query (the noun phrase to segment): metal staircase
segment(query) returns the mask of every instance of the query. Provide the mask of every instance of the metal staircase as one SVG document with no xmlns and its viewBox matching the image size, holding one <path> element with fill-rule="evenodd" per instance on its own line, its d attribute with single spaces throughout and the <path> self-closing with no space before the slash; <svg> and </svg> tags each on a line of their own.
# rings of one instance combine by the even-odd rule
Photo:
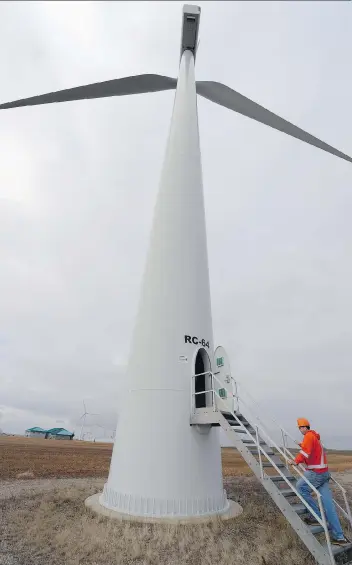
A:
<svg viewBox="0 0 352 565">
<path fill-rule="evenodd" d="M 224 385 L 211 371 L 201 374 L 210 376 L 211 386 L 207 391 L 195 392 L 194 382 L 192 388 L 192 403 L 190 424 L 197 427 L 201 431 L 205 431 L 204 427 L 221 426 L 233 446 L 237 449 L 261 483 L 313 556 L 319 565 L 352 564 L 352 544 L 346 547 L 332 546 L 319 491 L 304 478 L 302 467 L 293 469 L 286 462 L 294 457 L 287 445 L 289 435 L 283 428 L 279 427 L 284 447 L 279 446 L 270 436 L 265 425 L 257 416 L 253 419 L 244 416 L 239 409 L 231 410 L 229 406 L 229 402 L 219 395 L 218 389 L 224 392 Z M 312 509 L 311 513 L 317 520 L 319 525 L 307 525 L 303 520 L 308 513 L 308 505 L 298 492 L 295 485 L 298 477 L 303 477 L 313 490 L 317 498 L 322 519 L 318 517 Z M 335 501 L 337 508 L 348 521 L 352 529 L 352 517 L 345 489 L 333 479 L 341 490 L 345 503 L 345 509 Z M 206 394 L 208 407 L 203 408 L 196 408 L 196 394 Z M 226 398 L 236 397 L 238 409 L 244 403 L 238 395 L 238 385 L 235 385 L 236 394 L 226 388 Z M 194 375 L 194 379 L 200 375 Z"/>
</svg>

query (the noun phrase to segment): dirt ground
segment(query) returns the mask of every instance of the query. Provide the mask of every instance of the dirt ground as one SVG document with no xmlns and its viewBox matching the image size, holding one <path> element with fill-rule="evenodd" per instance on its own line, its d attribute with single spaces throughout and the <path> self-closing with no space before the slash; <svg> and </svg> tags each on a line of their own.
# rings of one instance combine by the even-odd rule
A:
<svg viewBox="0 0 352 565">
<path fill-rule="evenodd" d="M 70 477 L 102 477 L 107 476 L 112 452 L 112 444 L 77 441 L 53 440 L 19 437 L 2 437 L 0 439 L 0 479 L 7 479 L 16 478 L 23 473 L 26 473 L 28 478 Z"/>
<path fill-rule="evenodd" d="M 112 450 L 112 444 L 71 441 L 63 441 L 18 437 L 6 437 L 0 436 L 0 479 L 68 477 L 106 477 L 108 473 Z M 225 477 L 242 476 L 251 476 L 251 472 L 237 451 L 232 448 L 223 448 L 222 453 L 223 473 Z M 328 452 L 330 469 L 334 472 L 352 470 L 352 452 Z M 25 476 L 21 477 L 24 472 Z"/>
</svg>

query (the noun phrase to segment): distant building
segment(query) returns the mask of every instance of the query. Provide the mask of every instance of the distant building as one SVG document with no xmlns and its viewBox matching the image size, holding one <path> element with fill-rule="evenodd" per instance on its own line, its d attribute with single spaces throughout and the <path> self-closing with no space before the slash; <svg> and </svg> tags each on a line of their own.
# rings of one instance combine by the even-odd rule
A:
<svg viewBox="0 0 352 565">
<path fill-rule="evenodd" d="M 40 427 L 34 427 L 27 429 L 25 432 L 25 436 L 28 437 L 40 437 L 45 439 L 46 437 L 47 431 Z"/>
<path fill-rule="evenodd" d="M 47 430 L 47 439 L 51 439 L 72 440 L 74 436 L 74 433 L 70 432 L 67 430 L 63 428 L 54 428 Z"/>
<path fill-rule="evenodd" d="M 44 439 L 51 439 L 72 440 L 75 434 L 63 428 L 54 428 L 46 430 L 42 428 L 38 427 L 34 427 L 26 430 L 25 433 L 26 437 L 40 437 Z"/>
</svg>

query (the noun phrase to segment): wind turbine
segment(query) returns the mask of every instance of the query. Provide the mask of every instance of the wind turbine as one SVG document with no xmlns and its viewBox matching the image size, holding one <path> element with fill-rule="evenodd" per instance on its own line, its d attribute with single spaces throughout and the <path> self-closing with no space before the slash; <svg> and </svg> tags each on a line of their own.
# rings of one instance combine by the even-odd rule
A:
<svg viewBox="0 0 352 565">
<path fill-rule="evenodd" d="M 100 499 L 101 505 L 121 514 L 157 518 L 192 518 L 226 513 L 230 504 L 223 489 L 220 445 L 215 428 L 205 429 L 190 425 L 193 406 L 199 411 L 209 406 L 208 394 L 204 392 L 197 403 L 194 393 L 197 388 L 206 391 L 210 383 L 206 373 L 212 369 L 213 339 L 205 220 L 197 109 L 197 93 L 210 100 L 350 162 L 350 157 L 228 87 L 213 81 L 195 81 L 195 64 L 200 16 L 200 7 L 186 5 L 183 9 L 180 61 L 178 79 L 154 74 L 137 75 L 54 92 L 0 105 L 0 109 L 59 102 L 147 93 L 176 89 L 171 126 L 163 165 L 141 295 L 133 336 L 127 374 L 129 386 L 120 412 L 109 476 Z"/>
<path fill-rule="evenodd" d="M 81 430 L 80 431 L 80 435 L 79 439 L 82 440 L 83 438 L 83 430 L 85 426 L 86 418 L 87 415 L 96 416 L 100 414 L 91 413 L 87 412 L 85 402 L 83 399 L 83 403 L 84 411 L 82 415 L 79 419 L 79 420 L 83 419 L 82 422 Z"/>
</svg>

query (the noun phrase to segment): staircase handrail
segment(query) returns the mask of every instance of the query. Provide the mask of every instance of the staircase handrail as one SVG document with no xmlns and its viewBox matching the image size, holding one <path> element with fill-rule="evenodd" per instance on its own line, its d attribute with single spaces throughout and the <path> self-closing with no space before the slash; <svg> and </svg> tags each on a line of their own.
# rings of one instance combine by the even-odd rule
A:
<svg viewBox="0 0 352 565">
<path fill-rule="evenodd" d="M 230 408 L 229 412 L 235 421 L 237 421 L 241 428 L 245 430 L 247 434 L 257 448 L 259 454 L 262 453 L 268 460 L 283 479 L 295 493 L 307 509 L 316 519 L 323 528 L 332 565 L 336 564 L 332 551 L 330 535 L 321 498 L 321 494 L 304 475 L 297 467 L 295 469 L 298 474 L 309 486 L 316 495 L 321 516 L 320 518 L 309 505 L 295 487 L 272 459 L 268 453 L 260 446 L 260 440 L 251 435 L 236 414 Z M 284 460 L 288 459 L 287 455 L 284 452 L 261 426 L 256 425 L 258 438 L 258 432 L 260 429 L 261 434 L 265 435 L 274 448 L 280 453 Z M 213 392 L 216 397 L 217 397 L 226 405 L 223 398 L 219 394 L 214 385 L 214 380 L 221 384 L 221 388 L 225 389 L 227 393 L 232 394 L 224 385 L 212 372 Z M 265 473 L 265 479 L 270 479 L 270 476 Z M 264 474 L 261 464 L 262 478 Z"/>
<path fill-rule="evenodd" d="M 342 508 L 340 504 L 334 499 L 334 502 L 338 507 L 344 516 L 348 521 L 352 530 L 352 515 L 350 505 L 347 498 L 347 492 L 345 488 L 338 482 L 334 476 L 330 472 L 331 479 L 336 485 L 342 493 L 346 509 Z M 273 416 L 267 416 L 276 426 L 278 426 L 282 434 L 288 437 L 299 447 L 300 447 L 299 443 L 291 435 Z M 231 375 L 231 379 L 236 383 L 236 390 L 238 391 L 238 384 L 243 389 L 251 400 L 258 408 L 262 408 L 261 404 L 253 398 L 253 397 L 243 385 L 240 381 L 236 381 Z M 290 450 L 285 444 L 285 440 L 283 448 L 285 452 L 286 450 L 288 456 L 291 460 L 295 458 L 294 454 Z M 237 392 L 237 403 L 241 402 L 250 410 L 250 408 Z M 265 426 L 265 424 L 260 417 L 256 415 L 255 417 L 261 424 Z M 307 469 L 300 463 L 299 467 L 303 472 Z"/>
<path fill-rule="evenodd" d="M 299 447 L 300 447 L 298 442 L 273 416 L 268 416 L 268 420 L 269 419 L 282 431 Z M 231 380 L 232 380 L 243 389 L 248 396 L 254 404 L 260 408 L 262 408 L 262 405 L 256 400 L 253 397 L 248 391 L 241 381 L 236 381 L 231 375 Z M 241 401 L 244 402 L 242 398 L 241 397 Z M 257 417 L 260 421 L 261 421 L 259 417 Z"/>
</svg>

